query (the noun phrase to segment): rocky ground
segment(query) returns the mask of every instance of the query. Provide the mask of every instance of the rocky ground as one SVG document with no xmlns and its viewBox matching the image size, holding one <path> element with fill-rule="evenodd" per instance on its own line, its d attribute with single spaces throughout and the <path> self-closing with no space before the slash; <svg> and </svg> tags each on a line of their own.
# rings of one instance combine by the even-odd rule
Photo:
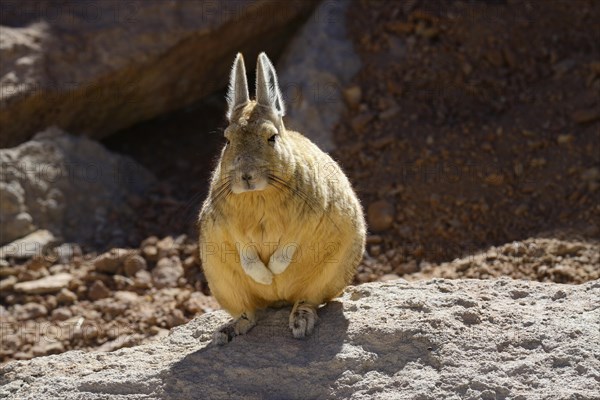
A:
<svg viewBox="0 0 600 400">
<path fill-rule="evenodd" d="M 370 232 L 366 255 L 355 276 L 355 283 L 396 279 L 417 280 L 435 277 L 489 279 L 503 276 L 545 282 L 579 284 L 600 278 L 600 48 L 593 38 L 600 37 L 600 5 L 582 0 L 577 8 L 567 1 L 547 2 L 543 8 L 529 6 L 527 2 L 359 1 L 352 4 L 346 21 L 364 67 L 344 91 L 348 110 L 335 132 L 336 149 L 333 153 L 353 181 L 366 210 Z M 198 104 L 114 135 L 103 143 L 110 149 L 129 155 L 155 174 L 160 182 L 149 196 L 128 198 L 128 207 L 139 212 L 127 249 L 93 249 L 73 244 L 47 248 L 32 258 L 7 257 L 0 267 L 0 316 L 2 339 L 0 361 L 23 359 L 75 349 L 109 350 L 141 343 L 216 307 L 209 293 L 197 258 L 195 219 L 206 190 L 209 175 L 222 143 L 224 94 L 219 93 Z"/>
<path fill-rule="evenodd" d="M 314 334 L 306 340 L 296 340 L 290 334 L 288 326 L 289 308 L 270 310 L 259 317 L 259 323 L 249 333 L 222 347 L 211 345 L 212 332 L 229 318 L 224 312 L 209 313 L 173 330 L 169 336 L 149 344 L 108 353 L 75 351 L 25 362 L 17 361 L 0 368 L 0 397 L 8 399 L 132 399 L 252 399 L 275 398 L 302 399 L 514 399 L 592 400 L 598 398 L 597 383 L 600 378 L 599 342 L 600 282 L 590 282 L 580 285 L 565 285 L 509 280 L 436 280 L 409 283 L 402 281 L 369 284 L 348 288 L 340 301 L 334 301 L 319 310 L 320 319 Z"/>
</svg>

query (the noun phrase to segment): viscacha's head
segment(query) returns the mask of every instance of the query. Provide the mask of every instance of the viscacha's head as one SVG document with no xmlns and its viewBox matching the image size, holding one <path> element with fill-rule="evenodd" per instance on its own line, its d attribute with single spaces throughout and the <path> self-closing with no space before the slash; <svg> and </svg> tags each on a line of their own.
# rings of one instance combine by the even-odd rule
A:
<svg viewBox="0 0 600 400">
<path fill-rule="evenodd" d="M 275 70 L 265 53 L 261 53 L 258 58 L 256 73 L 256 99 L 250 101 L 245 67 L 242 55 L 237 54 L 231 73 L 228 95 L 228 106 L 227 117 L 230 123 L 224 132 L 226 144 L 222 151 L 220 163 L 220 181 L 227 185 L 234 195 L 268 189 L 270 184 L 285 181 L 292 166 L 291 144 L 287 137 L 282 118 L 285 112 L 284 105 Z"/>
</svg>

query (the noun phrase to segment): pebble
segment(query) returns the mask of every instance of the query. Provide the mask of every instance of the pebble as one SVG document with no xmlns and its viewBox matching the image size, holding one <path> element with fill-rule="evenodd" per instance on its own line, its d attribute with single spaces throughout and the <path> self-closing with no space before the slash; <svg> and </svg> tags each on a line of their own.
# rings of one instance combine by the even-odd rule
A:
<svg viewBox="0 0 600 400">
<path fill-rule="evenodd" d="M 111 274 L 115 274 L 125 261 L 134 251 L 126 249 L 115 248 L 106 253 L 102 254 L 92 261 L 96 271 Z"/>
<path fill-rule="evenodd" d="M 557 143 L 560 145 L 564 145 L 569 144 L 574 140 L 574 136 L 570 134 L 566 134 L 562 135 L 559 135 L 557 138 Z"/>
<path fill-rule="evenodd" d="M 127 276 L 131 277 L 135 276 L 138 271 L 147 269 L 147 263 L 145 259 L 139 255 L 135 254 L 130 256 L 125 260 L 124 267 L 124 271 Z"/>
<path fill-rule="evenodd" d="M 68 286 L 73 277 L 70 273 L 60 273 L 55 275 L 51 275 L 43 278 L 31 281 L 16 283 L 14 286 L 14 290 L 20 292 L 28 294 L 42 294 L 55 293 Z"/>
<path fill-rule="evenodd" d="M 38 230 L 24 237 L 6 245 L 0 247 L 0 258 L 7 258 L 11 257 L 21 259 L 25 259 L 33 257 L 37 255 L 39 256 L 43 255 L 44 248 L 56 240 L 51 232 L 47 230 Z"/>
<path fill-rule="evenodd" d="M 152 281 L 157 288 L 172 287 L 177 287 L 179 278 L 183 276 L 184 270 L 178 257 L 165 257 L 158 260 L 156 267 L 152 271 Z"/>
<path fill-rule="evenodd" d="M 366 239 L 366 243 L 369 244 L 379 244 L 383 242 L 383 240 L 382 236 L 378 235 L 368 235 Z"/>
<path fill-rule="evenodd" d="M 573 121 L 579 124 L 585 124 L 593 122 L 600 119 L 600 107 L 595 109 L 584 109 L 578 110 L 572 113 L 571 117 Z"/>
<path fill-rule="evenodd" d="M 409 262 L 398 265 L 395 269 L 395 271 L 398 275 L 411 274 L 419 271 L 418 263 L 414 260 L 410 260 Z"/>
<path fill-rule="evenodd" d="M 40 304 L 32 302 L 21 305 L 15 305 L 14 314 L 15 318 L 20 321 L 33 319 L 47 315 L 48 311 L 46 307 Z"/>
<path fill-rule="evenodd" d="M 394 273 L 389 273 L 391 274 L 386 274 L 380 277 L 379 280 L 380 281 L 384 282 L 391 281 L 395 280 L 400 279 L 400 276 Z"/>
<path fill-rule="evenodd" d="M 7 278 L 0 280 L 0 293 L 4 293 L 4 292 L 12 290 L 14 286 L 18 281 L 17 277 L 13 276 L 14 275 L 9 275 Z"/>
<path fill-rule="evenodd" d="M 370 204 L 367 211 L 367 217 L 368 221 L 369 229 L 373 231 L 384 231 L 388 229 L 392 226 L 394 220 L 395 214 L 395 210 L 393 205 L 387 201 L 383 200 L 379 200 Z"/>
<path fill-rule="evenodd" d="M 109 297 L 111 294 L 111 292 L 101 280 L 97 280 L 93 282 L 88 291 L 88 296 L 90 300 L 94 301 L 105 298 Z"/>
<path fill-rule="evenodd" d="M 146 289 L 151 287 L 152 285 L 152 275 L 146 270 L 141 270 L 136 273 L 136 274 L 134 278 L 134 287 L 140 289 Z"/>
<path fill-rule="evenodd" d="M 343 94 L 345 100 L 349 107 L 353 109 L 357 108 L 360 103 L 362 96 L 362 91 L 360 87 L 355 85 L 348 88 L 344 90 Z"/>
<path fill-rule="evenodd" d="M 34 356 L 39 357 L 37 356 L 42 356 L 61 353 L 65 351 L 64 345 L 59 341 L 55 341 L 49 342 L 45 340 L 42 340 L 34 346 L 31 350 Z"/>
<path fill-rule="evenodd" d="M 156 246 L 152 245 L 147 245 L 143 247 L 142 248 L 142 254 L 147 261 L 150 262 L 156 262 L 158 259 L 158 250 Z"/>
<path fill-rule="evenodd" d="M 188 299 L 184 302 L 184 307 L 186 311 L 192 314 L 199 314 L 213 311 L 221 308 L 213 297 L 207 296 L 200 292 L 193 292 Z"/>
<path fill-rule="evenodd" d="M 60 290 L 60 292 L 56 295 L 56 299 L 59 304 L 70 304 L 74 303 L 77 299 L 77 295 L 70 290 L 65 288 L 64 288 Z"/>
<path fill-rule="evenodd" d="M 65 307 L 61 307 L 56 309 L 52 311 L 51 316 L 51 320 L 54 321 L 64 321 L 72 317 L 73 315 L 70 309 L 69 309 Z"/>
<path fill-rule="evenodd" d="M 358 115 L 352 119 L 350 123 L 352 128 L 355 132 L 361 132 L 371 120 L 375 117 L 375 113 L 371 112 L 365 112 Z"/>
</svg>

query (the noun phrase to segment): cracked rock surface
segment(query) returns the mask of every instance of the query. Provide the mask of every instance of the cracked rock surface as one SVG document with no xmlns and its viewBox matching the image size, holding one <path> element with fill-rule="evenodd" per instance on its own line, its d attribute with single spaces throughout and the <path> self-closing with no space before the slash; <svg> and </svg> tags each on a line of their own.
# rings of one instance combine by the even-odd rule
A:
<svg viewBox="0 0 600 400">
<path fill-rule="evenodd" d="M 288 309 L 266 310 L 256 326 L 247 336 L 239 337 L 221 348 L 211 344 L 211 333 L 229 318 L 223 311 L 209 313 L 172 330 L 171 334 L 153 343 L 110 353 L 73 351 L 58 355 L 8 363 L 0 371 L 0 397 L 10 399 L 231 399 L 289 398 L 476 399 L 595 399 L 600 375 L 600 284 L 598 280 L 575 286 L 512 280 L 434 280 L 409 283 L 402 280 L 367 284 L 348 288 L 342 297 L 319 310 L 320 321 L 314 335 L 305 341 L 294 340 L 287 328 Z"/>
</svg>

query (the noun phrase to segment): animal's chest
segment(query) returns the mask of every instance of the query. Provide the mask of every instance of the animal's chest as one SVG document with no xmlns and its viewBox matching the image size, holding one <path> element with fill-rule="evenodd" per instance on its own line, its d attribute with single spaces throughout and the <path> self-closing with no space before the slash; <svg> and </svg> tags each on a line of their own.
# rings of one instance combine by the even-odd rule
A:
<svg viewBox="0 0 600 400">
<path fill-rule="evenodd" d="M 251 213 L 242 213 L 236 222 L 238 226 L 237 233 L 236 244 L 240 246 L 254 246 L 257 250 L 262 261 L 267 262 L 272 254 L 278 246 L 286 231 L 286 226 L 290 227 L 289 220 L 286 225 L 286 219 L 278 213 L 270 210 L 257 208 Z"/>
</svg>

